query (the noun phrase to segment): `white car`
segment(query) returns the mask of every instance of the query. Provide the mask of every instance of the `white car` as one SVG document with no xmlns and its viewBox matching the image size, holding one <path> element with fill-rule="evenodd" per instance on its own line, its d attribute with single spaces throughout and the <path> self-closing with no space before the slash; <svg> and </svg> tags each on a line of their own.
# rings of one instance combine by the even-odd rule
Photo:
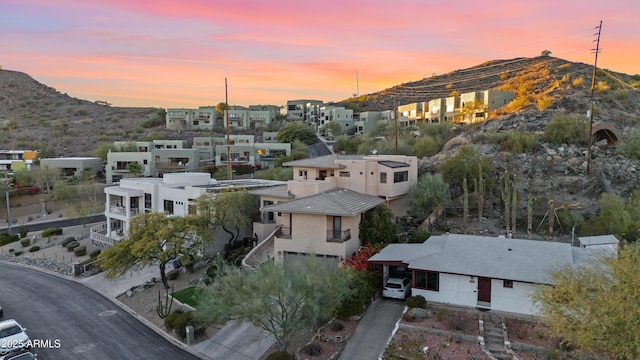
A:
<svg viewBox="0 0 640 360">
<path fill-rule="evenodd" d="M 0 322 L 0 356 L 8 355 L 6 354 L 29 346 L 30 340 L 26 333 L 26 329 L 21 326 L 17 321 L 11 319 Z"/>
<path fill-rule="evenodd" d="M 383 288 L 382 293 L 383 297 L 399 299 L 405 299 L 409 296 L 411 291 L 411 284 L 408 278 L 392 278 L 394 277 L 388 279 Z"/>
</svg>

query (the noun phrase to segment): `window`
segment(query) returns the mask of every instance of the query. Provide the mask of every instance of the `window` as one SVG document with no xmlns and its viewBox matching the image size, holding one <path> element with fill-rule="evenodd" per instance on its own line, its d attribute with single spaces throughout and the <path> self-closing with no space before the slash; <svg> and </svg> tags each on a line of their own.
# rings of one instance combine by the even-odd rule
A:
<svg viewBox="0 0 640 360">
<path fill-rule="evenodd" d="M 340 171 L 339 174 L 340 177 L 350 177 L 350 172 L 348 171 Z"/>
<path fill-rule="evenodd" d="M 435 291 L 439 291 L 439 273 L 430 271 L 418 271 L 414 270 L 414 287 L 416 288 L 430 290 Z"/>
<path fill-rule="evenodd" d="M 506 288 L 513 288 L 513 281 L 511 280 L 503 280 L 503 287 Z"/>
<path fill-rule="evenodd" d="M 174 207 L 174 202 L 171 200 L 164 200 L 164 211 L 165 211 L 170 215 L 172 215 L 174 212 L 173 205 Z"/>
<path fill-rule="evenodd" d="M 299 170 L 299 176 L 302 177 L 305 181 L 307 178 L 307 170 Z"/>
<path fill-rule="evenodd" d="M 387 182 L 387 173 L 385 172 L 381 172 L 380 175 L 380 183 L 386 184 Z"/>
<path fill-rule="evenodd" d="M 409 181 L 408 180 L 408 171 L 403 171 L 399 172 L 395 172 L 394 175 L 394 183 L 403 182 Z"/>
<path fill-rule="evenodd" d="M 152 209 L 152 195 L 149 193 L 145 193 L 144 196 L 145 205 L 145 209 Z"/>
</svg>

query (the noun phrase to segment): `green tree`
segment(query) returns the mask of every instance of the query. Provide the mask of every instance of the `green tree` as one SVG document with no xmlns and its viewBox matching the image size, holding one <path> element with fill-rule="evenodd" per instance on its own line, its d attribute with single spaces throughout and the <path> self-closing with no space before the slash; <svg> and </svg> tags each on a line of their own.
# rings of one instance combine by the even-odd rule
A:
<svg viewBox="0 0 640 360">
<path fill-rule="evenodd" d="M 436 174 L 434 175 L 425 175 L 421 176 L 416 185 L 411 189 L 410 193 L 409 214 L 416 219 L 421 221 L 431 214 L 438 206 L 445 207 L 450 203 L 450 195 L 449 188 L 441 174 Z"/>
<path fill-rule="evenodd" d="M 342 135 L 342 129 L 338 123 L 332 121 L 325 124 L 321 127 L 321 132 L 327 132 L 331 134 L 334 138 L 340 135 Z"/>
<path fill-rule="evenodd" d="M 230 244 L 239 238 L 242 231 L 249 230 L 253 220 L 257 217 L 259 207 L 254 197 L 245 190 L 236 191 L 232 190 L 230 191 L 217 193 L 214 197 L 206 193 L 195 200 L 195 208 L 198 214 L 207 214 L 205 220 L 209 222 L 210 229 L 219 228 L 229 235 L 227 243 Z"/>
<path fill-rule="evenodd" d="M 625 199 L 617 195 L 611 195 L 603 194 L 600 201 L 600 212 L 583 224 L 582 232 L 590 234 L 614 234 L 620 239 L 629 242 L 636 242 L 640 237 L 640 190 L 635 190 L 629 199 Z"/>
<path fill-rule="evenodd" d="M 443 140 L 440 138 L 436 138 L 427 135 L 417 139 L 413 146 L 413 151 L 415 155 L 419 158 L 433 156 L 440 152 L 444 144 Z"/>
<path fill-rule="evenodd" d="M 92 151 L 92 155 L 96 157 L 99 157 L 102 161 L 106 161 L 108 153 L 112 151 L 118 151 L 117 147 L 114 144 L 110 143 L 101 143 Z"/>
<path fill-rule="evenodd" d="M 129 165 L 128 163 L 127 168 L 129 172 L 133 177 L 137 177 L 141 175 L 143 171 L 142 172 L 142 167 L 140 163 L 136 161 L 132 162 L 129 162 Z"/>
<path fill-rule="evenodd" d="M 640 279 L 640 245 L 636 244 L 620 248 L 618 257 L 599 256 L 592 264 L 575 267 L 566 267 L 553 272 L 551 278 L 554 285 L 540 287 L 533 297 L 539 304 L 543 318 L 558 337 L 564 338 L 578 346 L 581 351 L 598 354 L 610 359 L 640 359 L 640 342 L 637 337 L 640 332 L 640 295 L 637 284 Z"/>
<path fill-rule="evenodd" d="M 477 169 L 481 166 L 485 174 L 491 174 L 495 167 L 492 161 L 487 157 L 478 155 L 472 146 L 464 145 L 459 147 L 455 155 L 449 158 L 441 164 L 440 168 L 444 181 L 448 183 L 455 188 L 461 189 L 462 185 L 462 179 L 466 177 L 468 184 L 474 184 L 478 176 Z M 487 188 L 491 188 L 492 185 L 490 179 L 487 179 Z"/>
<path fill-rule="evenodd" d="M 319 140 L 316 135 L 315 131 L 311 127 L 298 123 L 293 122 L 285 125 L 279 129 L 276 135 L 276 141 L 284 143 L 291 143 L 297 139 L 308 145 L 316 144 Z"/>
<path fill-rule="evenodd" d="M 362 240 L 370 242 L 374 244 L 395 242 L 397 231 L 397 227 L 395 223 L 393 214 L 389 208 L 386 205 L 382 204 L 365 212 L 362 217 L 359 226 L 359 233 Z"/>
<path fill-rule="evenodd" d="M 381 122 L 377 122 L 374 128 L 369 134 L 370 137 L 383 137 L 387 139 L 391 138 L 395 133 L 394 124 L 389 122 L 385 122 L 379 121 Z"/>
<path fill-rule="evenodd" d="M 219 102 L 215 107 L 217 113 L 219 118 L 223 118 L 225 110 L 229 109 L 228 108 L 228 105 L 224 102 Z"/>
<path fill-rule="evenodd" d="M 127 271 L 151 264 L 158 263 L 162 282 L 166 290 L 170 288 L 165 271 L 167 263 L 181 255 L 188 255 L 195 256 L 201 247 L 201 240 L 196 236 L 191 224 L 191 219 L 184 217 L 169 217 L 164 213 L 142 213 L 133 218 L 126 239 L 103 251 L 99 256 L 101 269 L 105 270 L 108 278 L 124 275 Z"/>
<path fill-rule="evenodd" d="M 270 261 L 264 263 L 254 271 L 242 270 L 228 265 L 224 266 L 210 287 L 205 290 L 195 316 L 207 323 L 218 323 L 230 320 L 246 321 L 270 333 L 275 339 L 281 350 L 286 351 L 293 335 L 299 331 L 316 327 L 320 322 L 327 321 L 344 298 L 350 295 L 353 290 L 349 287 L 353 274 L 350 268 L 324 265 L 313 257 L 309 257 L 307 262 L 288 266 Z"/>
</svg>

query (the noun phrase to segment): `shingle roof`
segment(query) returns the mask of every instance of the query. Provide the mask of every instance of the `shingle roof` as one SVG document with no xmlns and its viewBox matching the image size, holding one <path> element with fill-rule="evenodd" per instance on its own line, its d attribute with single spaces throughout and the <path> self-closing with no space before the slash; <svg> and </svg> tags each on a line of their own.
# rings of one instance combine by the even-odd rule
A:
<svg viewBox="0 0 640 360">
<path fill-rule="evenodd" d="M 386 201 L 381 198 L 341 188 L 336 188 L 315 195 L 262 207 L 261 211 L 293 213 L 310 214 L 322 214 L 334 216 L 354 216 L 373 208 L 378 205 L 382 204 Z"/>
<path fill-rule="evenodd" d="M 341 168 L 345 168 L 345 165 L 340 164 L 336 164 L 336 160 L 362 160 L 364 155 L 346 155 L 330 154 L 330 155 L 291 161 L 283 163 L 283 166 L 294 167 L 301 167 L 324 168 L 332 168 L 336 169 Z"/>
<path fill-rule="evenodd" d="M 563 266 L 573 266 L 586 261 L 602 251 L 597 250 L 573 247 L 570 244 L 546 241 L 526 240 L 454 234 L 431 236 L 418 250 L 415 246 L 402 246 L 405 244 L 393 244 L 388 246 L 379 253 L 368 259 L 372 261 L 401 261 L 408 264 L 409 268 L 447 273 L 467 275 L 545 284 L 551 284 L 550 271 L 555 270 Z"/>
</svg>

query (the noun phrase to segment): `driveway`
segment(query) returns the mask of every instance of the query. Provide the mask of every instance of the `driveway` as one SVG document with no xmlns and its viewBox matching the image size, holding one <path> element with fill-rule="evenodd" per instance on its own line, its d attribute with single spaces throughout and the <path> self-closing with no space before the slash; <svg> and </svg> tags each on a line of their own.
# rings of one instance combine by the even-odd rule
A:
<svg viewBox="0 0 640 360">
<path fill-rule="evenodd" d="M 378 359 L 380 354 L 383 352 L 402 313 L 405 307 L 405 302 L 398 300 L 384 299 L 380 297 L 370 305 L 344 350 L 339 358 L 340 360 L 361 359 Z"/>
</svg>

